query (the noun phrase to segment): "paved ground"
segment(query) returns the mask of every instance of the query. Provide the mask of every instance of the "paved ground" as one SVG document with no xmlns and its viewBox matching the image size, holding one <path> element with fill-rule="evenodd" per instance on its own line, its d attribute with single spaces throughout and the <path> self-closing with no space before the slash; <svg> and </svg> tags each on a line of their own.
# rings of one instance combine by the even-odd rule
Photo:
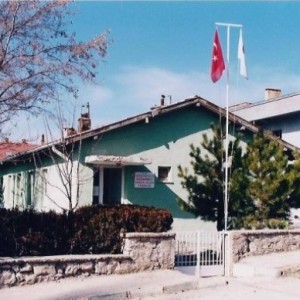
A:
<svg viewBox="0 0 300 300">
<path fill-rule="evenodd" d="M 7 300 L 52 300 L 57 299 L 68 300 L 72 299 L 81 300 L 108 300 L 133 299 L 156 300 L 191 300 L 195 299 L 212 300 L 218 299 L 227 300 L 263 300 L 267 299 L 278 300 L 293 300 L 300 299 L 300 279 L 293 277 L 270 278 L 264 277 L 232 278 L 227 279 L 222 277 L 208 278 L 201 278 L 197 280 L 192 276 L 181 274 L 177 271 L 155 271 L 135 274 L 123 275 L 113 275 L 104 277 L 93 277 L 77 279 L 67 279 L 63 281 L 37 284 L 32 286 L 26 286 L 0 290 L 0 299 Z"/>
<path fill-rule="evenodd" d="M 7 288 L 0 290 L 0 300 L 32 300 L 73 299 L 88 299 L 94 296 L 98 297 L 94 299 L 115 299 L 126 298 L 126 294 L 130 295 L 135 298 L 140 298 L 146 296 L 162 294 L 164 287 L 176 288 L 180 290 L 187 289 L 188 286 L 197 281 L 194 276 L 184 274 L 178 271 L 170 270 L 158 270 L 160 271 L 146 272 L 123 275 L 97 276 L 93 276 L 85 278 L 74 278 L 66 279 L 56 282 L 41 283 L 30 286 L 17 287 Z M 210 278 L 205 280 L 209 284 L 225 284 L 225 278 Z"/>
<path fill-rule="evenodd" d="M 129 299 L 166 299 L 180 300 L 197 299 L 210 300 L 214 299 L 231 300 L 239 299 L 246 300 L 254 299 L 259 300 L 272 299 L 270 300 L 285 299 L 292 300 L 300 299 L 300 272 L 293 277 L 278 277 L 278 274 L 291 274 L 284 271 L 300 268 L 300 251 L 286 253 L 276 254 L 265 256 L 249 258 L 241 262 L 243 272 L 240 277 L 236 278 L 213 277 L 196 279 L 194 276 L 184 274 L 175 270 L 164 270 L 124 275 L 94 276 L 83 278 L 74 278 L 66 279 L 56 282 L 41 283 L 30 286 L 7 288 L 0 290 L 0 300 L 52 300 L 57 299 L 68 300 L 72 299 L 81 300 L 110 300 Z M 260 276 L 252 270 L 260 270 Z"/>
<path fill-rule="evenodd" d="M 227 285 L 222 285 L 183 292 L 178 292 L 171 295 L 161 295 L 153 297 L 144 297 L 143 300 L 194 300 L 198 299 L 203 300 L 267 300 L 300 300 L 300 279 L 287 277 L 289 278 L 259 278 L 229 279 Z"/>
<path fill-rule="evenodd" d="M 258 256 L 252 256 L 245 258 L 238 263 L 234 265 L 233 272 L 236 277 L 250 276 L 255 277 L 259 276 L 274 277 L 286 276 L 291 274 L 296 273 L 300 274 L 300 252 L 298 249 L 297 251 L 274 253 L 266 255 Z"/>
</svg>

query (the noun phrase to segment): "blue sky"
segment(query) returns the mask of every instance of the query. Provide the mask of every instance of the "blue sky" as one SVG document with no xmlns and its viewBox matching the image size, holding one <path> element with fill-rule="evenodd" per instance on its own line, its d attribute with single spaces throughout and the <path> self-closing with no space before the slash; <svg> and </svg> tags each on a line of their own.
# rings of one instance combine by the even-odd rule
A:
<svg viewBox="0 0 300 300">
<path fill-rule="evenodd" d="M 94 85 L 81 85 L 79 98 L 76 103 L 78 116 L 81 105 L 89 101 L 91 106 L 93 128 L 147 111 L 152 105 L 159 104 L 160 94 L 171 95 L 173 104 L 195 94 L 221 106 L 225 106 L 226 77 L 224 73 L 221 80 L 213 84 L 210 78 L 211 57 L 215 22 L 242 23 L 249 81 L 237 75 L 237 61 L 238 29 L 231 30 L 230 49 L 230 105 L 246 101 L 254 102 L 263 100 L 265 88 L 281 88 L 283 95 L 300 91 L 300 2 L 286 1 L 161 1 L 154 2 L 132 1 L 76 1 L 73 5 L 76 11 L 71 30 L 76 31 L 78 39 L 85 40 L 90 39 L 106 29 L 110 30 L 110 38 L 113 40 L 104 63 L 100 64 L 98 71 L 98 83 Z M 35 120 L 30 119 L 22 136 L 27 135 L 30 140 L 43 132 L 36 132 Z M 226 31 L 224 27 L 218 28 L 223 50 L 223 55 L 226 56 Z M 73 102 L 66 96 L 66 105 Z M 21 136 L 20 128 L 16 125 L 16 129 Z"/>
</svg>

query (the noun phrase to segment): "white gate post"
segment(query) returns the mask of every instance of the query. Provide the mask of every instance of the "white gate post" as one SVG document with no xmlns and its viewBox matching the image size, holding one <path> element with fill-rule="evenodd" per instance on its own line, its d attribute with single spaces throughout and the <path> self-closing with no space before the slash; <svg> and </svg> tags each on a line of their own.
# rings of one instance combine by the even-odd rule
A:
<svg viewBox="0 0 300 300">
<path fill-rule="evenodd" d="M 224 236 L 224 246 L 225 250 L 224 261 L 224 270 L 225 276 L 229 277 L 232 276 L 232 235 L 230 231 L 225 231 Z"/>
<path fill-rule="evenodd" d="M 200 240 L 201 234 L 200 236 L 200 231 L 197 231 L 196 240 L 197 238 L 196 249 L 196 277 L 199 278 L 200 276 Z"/>
</svg>

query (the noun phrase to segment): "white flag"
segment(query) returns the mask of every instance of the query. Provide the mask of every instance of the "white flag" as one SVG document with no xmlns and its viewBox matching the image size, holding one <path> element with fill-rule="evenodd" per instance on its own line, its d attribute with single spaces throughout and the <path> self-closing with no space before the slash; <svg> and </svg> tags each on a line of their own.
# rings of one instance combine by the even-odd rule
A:
<svg viewBox="0 0 300 300">
<path fill-rule="evenodd" d="M 238 46 L 238 51 L 239 69 L 240 75 L 248 79 L 246 64 L 245 59 L 245 51 L 243 41 L 242 33 L 242 29 L 240 29 L 240 32 Z"/>
</svg>

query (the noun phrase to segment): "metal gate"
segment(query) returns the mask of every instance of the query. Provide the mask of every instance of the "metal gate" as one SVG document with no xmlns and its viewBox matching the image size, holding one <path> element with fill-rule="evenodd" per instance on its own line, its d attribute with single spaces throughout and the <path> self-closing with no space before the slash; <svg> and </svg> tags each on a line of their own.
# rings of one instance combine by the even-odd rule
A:
<svg viewBox="0 0 300 300">
<path fill-rule="evenodd" d="M 197 277 L 204 276 L 223 276 L 225 272 L 225 263 L 224 259 L 225 255 L 225 236 L 224 232 L 217 232 L 195 231 L 193 232 L 180 232 L 176 233 L 175 265 L 175 268 L 185 273 L 196 275 Z"/>
</svg>

